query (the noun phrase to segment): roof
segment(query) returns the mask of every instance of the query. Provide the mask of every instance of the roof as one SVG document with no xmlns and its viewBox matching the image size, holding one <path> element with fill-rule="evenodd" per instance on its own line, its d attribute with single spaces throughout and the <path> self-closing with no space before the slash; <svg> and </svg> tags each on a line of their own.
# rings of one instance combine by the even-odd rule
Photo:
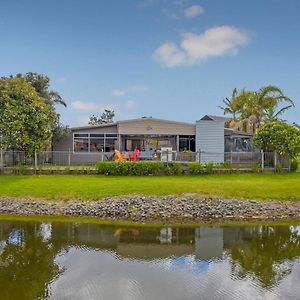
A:
<svg viewBox="0 0 300 300">
<path fill-rule="evenodd" d="M 78 127 L 74 127 L 70 129 L 73 130 L 80 130 L 94 128 L 100 128 L 107 127 L 116 126 L 121 123 L 140 122 L 146 121 L 149 120 L 161 122 L 170 123 L 174 123 L 184 125 L 196 126 L 195 125 L 194 123 L 191 123 L 176 121 L 161 119 L 149 117 L 143 117 L 141 118 L 126 120 L 117 121 L 112 123 L 97 125 L 93 125 Z"/>
<path fill-rule="evenodd" d="M 93 128 L 101 128 L 106 127 L 117 126 L 118 122 L 114 122 L 112 123 L 97 125 L 91 125 L 78 127 L 74 127 L 70 128 L 71 132 L 73 130 L 81 130 Z"/>
<path fill-rule="evenodd" d="M 224 134 L 227 135 L 233 135 L 248 136 L 253 136 L 253 134 L 242 131 L 235 130 L 231 128 L 225 128 L 224 130 Z"/>
<path fill-rule="evenodd" d="M 210 115 L 206 115 L 199 120 L 201 121 L 221 121 L 226 122 L 230 120 L 230 118 L 220 116 Z"/>
</svg>

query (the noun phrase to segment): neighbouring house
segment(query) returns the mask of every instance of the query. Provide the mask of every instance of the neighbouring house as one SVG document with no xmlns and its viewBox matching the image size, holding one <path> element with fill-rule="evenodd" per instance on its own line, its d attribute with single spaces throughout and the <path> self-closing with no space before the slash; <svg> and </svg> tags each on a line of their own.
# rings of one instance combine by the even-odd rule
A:
<svg viewBox="0 0 300 300">
<path fill-rule="evenodd" d="M 71 128 L 71 133 L 53 147 L 53 151 L 63 151 L 71 156 L 72 163 L 81 164 L 95 162 L 99 161 L 99 157 L 106 159 L 110 159 L 115 149 L 125 152 L 129 152 L 138 149 L 141 151 L 141 158 L 149 159 L 155 153 L 165 149 L 169 149 L 174 152 L 194 153 L 200 150 L 202 151 L 201 161 L 205 161 L 224 162 L 224 152 L 248 151 L 252 151 L 252 135 L 223 128 L 227 118 L 209 115 L 206 115 L 195 123 L 189 123 L 145 117 L 138 119 L 119 121 L 113 123 L 94 126 L 88 126 Z M 67 156 L 62 157 L 62 154 L 59 159 L 65 160 Z"/>
</svg>

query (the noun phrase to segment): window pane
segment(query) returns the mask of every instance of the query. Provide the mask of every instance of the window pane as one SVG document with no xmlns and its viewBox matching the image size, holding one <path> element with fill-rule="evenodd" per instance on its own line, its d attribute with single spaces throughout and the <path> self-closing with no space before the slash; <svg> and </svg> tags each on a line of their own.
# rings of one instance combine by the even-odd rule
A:
<svg viewBox="0 0 300 300">
<path fill-rule="evenodd" d="M 77 138 L 75 139 L 74 140 L 74 152 L 88 152 L 89 148 L 88 150 L 89 146 L 88 148 L 89 143 L 89 139 L 81 139 Z"/>
<path fill-rule="evenodd" d="M 117 140 L 115 139 L 106 139 L 105 142 L 105 152 L 113 152 L 116 148 Z"/>
<path fill-rule="evenodd" d="M 93 152 L 100 152 L 104 150 L 104 139 L 95 139 L 91 138 L 90 141 L 90 151 Z"/>
<path fill-rule="evenodd" d="M 109 138 L 117 138 L 117 134 L 106 134 L 106 137 Z"/>
<path fill-rule="evenodd" d="M 104 134 L 90 134 L 90 137 L 93 138 L 104 138 Z"/>
<path fill-rule="evenodd" d="M 179 151 L 184 151 L 189 150 L 189 142 L 188 138 L 181 138 L 180 136 L 179 143 Z"/>
<path fill-rule="evenodd" d="M 190 149 L 188 150 L 195 152 L 195 138 L 193 137 L 191 137 L 190 142 Z"/>
<path fill-rule="evenodd" d="M 88 134 L 74 134 L 74 137 L 88 137 Z"/>
</svg>

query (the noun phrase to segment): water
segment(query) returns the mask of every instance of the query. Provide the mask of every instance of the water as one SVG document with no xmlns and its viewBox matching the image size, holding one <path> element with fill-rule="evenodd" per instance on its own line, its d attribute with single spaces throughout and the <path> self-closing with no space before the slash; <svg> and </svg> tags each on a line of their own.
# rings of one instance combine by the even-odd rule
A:
<svg viewBox="0 0 300 300">
<path fill-rule="evenodd" d="M 179 299 L 300 299 L 300 228 L 295 226 L 217 227 L 138 227 L 134 228 L 77 223 L 0 221 L 0 299 L 103 299 L 107 300 L 130 299 Z"/>
</svg>

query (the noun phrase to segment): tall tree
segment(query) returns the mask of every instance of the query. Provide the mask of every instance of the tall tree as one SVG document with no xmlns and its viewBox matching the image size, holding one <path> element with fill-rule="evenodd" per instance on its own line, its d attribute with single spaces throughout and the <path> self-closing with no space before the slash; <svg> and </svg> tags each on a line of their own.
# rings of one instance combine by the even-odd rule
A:
<svg viewBox="0 0 300 300">
<path fill-rule="evenodd" d="M 23 78 L 32 85 L 41 98 L 48 104 L 54 106 L 57 104 L 62 105 L 65 107 L 67 106 L 65 102 L 58 92 L 54 90 L 50 90 L 50 78 L 43 74 L 39 74 L 35 72 L 29 72 L 25 74 L 17 74 L 15 78 Z M 64 126 L 60 121 L 60 116 L 57 112 L 57 120 L 55 124 L 51 127 L 52 135 L 52 144 L 60 140 L 68 134 L 69 130 L 68 126 Z"/>
<path fill-rule="evenodd" d="M 60 104 L 66 107 L 67 106 L 65 102 L 57 91 L 51 90 L 49 90 L 50 86 L 50 78 L 47 76 L 43 74 L 39 74 L 34 72 L 29 72 L 25 74 L 17 74 L 16 76 L 17 78 L 22 77 L 26 79 L 35 89 L 38 94 L 47 102 L 51 104 Z"/>
<path fill-rule="evenodd" d="M 114 110 L 105 109 L 101 116 L 99 117 L 95 115 L 92 115 L 89 120 L 88 124 L 93 126 L 97 125 L 113 123 L 113 119 L 115 115 L 115 114 Z"/>
<path fill-rule="evenodd" d="M 222 100 L 224 105 L 225 106 L 219 106 L 219 108 L 223 110 L 224 114 L 230 114 L 235 122 L 236 118 L 237 120 L 237 114 L 239 111 L 239 107 L 238 109 L 237 102 L 238 91 L 235 87 L 232 92 L 232 95 L 230 99 L 226 97 L 226 98 Z"/>
<path fill-rule="evenodd" d="M 54 108 L 51 104 L 45 102 L 44 99 L 39 96 L 34 87 L 23 78 L 2 78 L 0 81 L 0 148 L 13 148 L 26 151 L 30 154 L 37 150 L 39 150 L 46 146 L 52 134 L 51 128 L 57 123 L 57 115 Z"/>
<path fill-rule="evenodd" d="M 292 107 L 294 107 L 294 103 L 291 99 L 284 95 L 282 91 L 276 86 L 269 85 L 261 88 L 257 91 L 252 92 L 244 90 L 244 89 L 239 92 L 235 89 L 233 90 L 232 99 L 226 99 L 227 106 L 221 108 L 224 112 L 224 114 L 233 114 L 233 121 L 229 123 L 229 126 L 239 130 L 244 130 L 253 133 L 263 124 L 269 121 L 278 120 L 281 115 L 287 110 Z"/>
</svg>

